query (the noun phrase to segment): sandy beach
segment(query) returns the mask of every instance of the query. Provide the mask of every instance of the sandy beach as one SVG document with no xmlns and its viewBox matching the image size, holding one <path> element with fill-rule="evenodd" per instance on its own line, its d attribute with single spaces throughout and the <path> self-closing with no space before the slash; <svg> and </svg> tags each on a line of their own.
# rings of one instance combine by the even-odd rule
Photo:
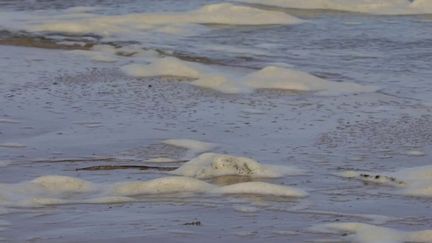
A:
<svg viewBox="0 0 432 243">
<path fill-rule="evenodd" d="M 327 10 L 296 10 L 286 6 L 239 5 L 241 10 L 228 5 L 212 7 L 225 17 L 208 20 L 202 13 L 211 7 L 197 8 L 206 1 L 191 1 L 185 13 L 175 13 L 188 27 L 187 35 L 165 41 L 157 47 L 157 38 L 139 39 L 140 45 L 124 42 L 130 31 L 96 38 L 80 35 L 70 43 L 53 36 L 62 25 L 55 25 L 40 16 L 19 23 L 44 27 L 45 40 L 26 34 L 30 41 L 16 40 L 5 34 L 0 41 L 0 242 L 370 242 L 432 242 L 432 172 L 430 151 L 432 143 L 432 103 L 430 99 L 430 61 L 431 47 L 430 15 L 368 15 Z M 166 32 L 172 16 L 162 18 L 157 10 L 174 11 L 162 4 L 144 15 L 143 19 L 161 22 Z M 66 13 L 80 14 L 96 23 L 104 20 L 100 10 L 75 10 Z M 395 35 L 411 24 L 416 26 L 407 31 L 415 40 L 409 41 Z M 266 20 L 254 19 L 252 25 L 242 26 L 250 11 Z M 17 24 L 11 17 L 0 17 L 0 26 L 10 31 L 9 22 Z M 110 26 L 131 19 L 119 14 Z M 228 18 L 233 10 L 241 12 L 242 20 Z M 341 31 L 341 36 L 353 39 L 336 42 Z M 322 33 L 330 26 L 335 26 L 331 33 Z M 68 16 L 63 24 L 78 24 L 66 22 L 76 16 Z M 356 37 L 365 39 L 357 47 Z M 246 44 L 236 44 L 241 37 Z M 226 44 L 214 43 L 219 38 Z M 174 28 L 185 30 L 183 25 Z"/>
</svg>

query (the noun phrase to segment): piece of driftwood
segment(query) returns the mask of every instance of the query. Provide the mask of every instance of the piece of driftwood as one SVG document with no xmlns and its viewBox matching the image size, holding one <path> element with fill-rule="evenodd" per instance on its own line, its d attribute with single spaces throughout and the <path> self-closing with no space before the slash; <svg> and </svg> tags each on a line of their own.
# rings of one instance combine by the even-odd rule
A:
<svg viewBox="0 0 432 243">
<path fill-rule="evenodd" d="M 41 159 L 28 161 L 26 162 L 35 163 L 66 163 L 85 162 L 104 161 L 111 161 L 118 160 L 117 158 L 113 157 L 81 157 L 83 158 L 78 157 L 76 158 L 61 158 L 45 159 Z"/>
<path fill-rule="evenodd" d="M 164 167 L 155 166 L 135 165 L 101 165 L 99 166 L 94 166 L 79 168 L 76 169 L 76 171 L 89 171 L 108 170 L 116 170 L 129 169 L 148 170 L 167 171 L 172 171 L 178 168 L 179 167 Z"/>
<path fill-rule="evenodd" d="M 85 43 L 85 45 L 81 45 L 75 44 L 69 45 L 58 43 L 53 40 L 41 37 L 9 37 L 11 38 L 6 38 L 0 39 L 0 45 L 23 46 L 27 47 L 31 47 L 47 49 L 51 49 L 74 50 L 89 50 L 95 45 L 92 43 Z"/>
<path fill-rule="evenodd" d="M 105 162 L 113 161 L 130 162 L 146 162 L 145 160 L 131 159 L 127 159 L 112 157 L 86 157 L 78 158 L 80 157 L 76 158 L 63 158 L 45 159 L 41 159 L 28 161 L 26 162 L 35 163 L 65 163 L 86 162 L 98 162 L 96 161 Z M 174 160 L 166 163 L 184 163 L 190 161 L 188 160 Z M 150 161 L 146 163 L 153 163 Z"/>
<path fill-rule="evenodd" d="M 196 220 L 194 221 L 185 223 L 182 225 L 193 226 L 201 226 L 201 224 L 202 226 L 201 221 Z"/>
</svg>

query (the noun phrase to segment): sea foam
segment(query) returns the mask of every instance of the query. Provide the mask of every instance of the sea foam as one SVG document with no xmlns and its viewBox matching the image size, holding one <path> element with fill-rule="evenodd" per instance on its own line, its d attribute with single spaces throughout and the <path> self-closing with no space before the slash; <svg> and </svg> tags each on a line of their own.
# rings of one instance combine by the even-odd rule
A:
<svg viewBox="0 0 432 243">
<path fill-rule="evenodd" d="M 211 143 L 204 142 L 196 140 L 190 139 L 166 139 L 168 140 L 164 140 L 163 143 L 170 145 L 187 149 L 191 150 L 200 151 L 207 151 L 211 149 L 216 146 L 215 144 Z"/>
<path fill-rule="evenodd" d="M 402 169 L 398 171 L 394 172 L 381 172 L 383 173 L 371 172 L 347 171 L 337 174 L 347 178 L 353 178 L 373 183 L 391 186 L 398 188 L 397 192 L 404 195 L 420 197 L 432 197 L 432 168 L 431 164 L 426 166 L 422 166 Z"/>
<path fill-rule="evenodd" d="M 237 176 L 246 176 L 260 178 L 274 178 L 281 177 L 285 175 L 295 175 L 302 174 L 303 171 L 292 167 L 280 166 L 264 165 L 252 159 L 244 157 L 240 157 L 222 154 L 212 153 L 204 153 L 184 164 L 179 168 L 171 172 L 173 174 L 191 177 L 202 178 L 209 178 L 221 176 L 228 176 L 232 175 Z"/>
<path fill-rule="evenodd" d="M 367 13 L 372 14 L 398 15 L 403 14 L 425 14 L 432 13 L 432 2 L 429 0 L 412 0 L 414 1 L 406 0 L 364 0 L 309 0 L 305 1 L 291 0 L 236 0 L 240 2 L 250 3 L 288 8 L 309 9 L 322 9 L 343 11 Z"/>
<path fill-rule="evenodd" d="M 306 197 L 308 194 L 304 191 L 300 189 L 292 187 L 272 184 L 263 182 L 244 182 L 246 183 L 241 183 L 225 186 L 214 191 L 225 194 L 245 194 L 266 195 L 286 197 Z"/>
<path fill-rule="evenodd" d="M 164 144 L 166 144 L 177 147 L 183 148 L 188 150 L 184 158 L 185 159 L 189 159 L 196 156 L 197 155 L 211 150 L 217 146 L 216 144 L 204 142 L 196 140 L 188 139 L 168 139 L 163 141 Z"/>
<path fill-rule="evenodd" d="M 229 3 L 220 3 L 205 6 L 199 9 L 190 11 L 182 12 L 140 13 L 111 16 L 106 16 L 93 14 L 89 15 L 78 15 L 77 18 L 70 14 L 66 18 L 59 16 L 32 25 L 31 29 L 35 31 L 73 33 L 77 34 L 90 33 L 96 33 L 105 36 L 109 36 L 118 33 L 137 32 L 149 30 L 172 33 L 181 32 L 182 25 L 198 24 L 243 25 L 277 25 L 296 24 L 304 21 L 282 12 L 266 10 L 245 6 L 234 5 Z"/>
<path fill-rule="evenodd" d="M 377 87 L 361 85 L 355 83 L 345 82 L 336 82 L 323 79 L 302 71 L 281 67 L 273 66 L 269 66 L 257 71 L 245 73 L 238 71 L 226 70 L 201 64 L 183 61 L 173 57 L 166 57 L 164 58 L 153 58 L 150 64 L 129 64 L 121 68 L 126 74 L 136 77 L 171 76 L 182 78 L 188 78 L 190 84 L 204 88 L 208 88 L 225 93 L 249 93 L 259 89 L 276 89 L 298 91 L 313 91 L 320 95 L 334 95 L 352 93 L 373 92 L 377 90 Z"/>
<path fill-rule="evenodd" d="M 415 242 L 432 242 L 432 230 L 419 231 L 407 232 L 385 227 L 381 227 L 373 225 L 361 223 L 349 222 L 347 223 L 328 223 L 315 226 L 310 229 L 315 232 L 340 234 L 341 233 L 349 234 L 346 236 L 350 242 L 361 243 L 392 243 Z"/>
<path fill-rule="evenodd" d="M 30 181 L 26 181 L 12 184 L 0 183 L 0 210 L 3 207 L 39 207 L 48 205 L 69 204 L 103 204 L 133 202 L 139 201 L 146 197 L 156 197 L 165 195 L 188 196 L 202 194 L 206 194 L 214 196 L 233 194 L 252 194 L 266 196 L 291 197 L 303 197 L 308 196 L 306 192 L 297 188 L 260 182 L 254 182 L 242 183 L 221 187 L 192 177 L 174 176 L 169 176 L 143 181 L 126 181 L 111 183 L 95 183 L 74 177 L 51 175 L 49 176 L 42 176 Z"/>
<path fill-rule="evenodd" d="M 193 192 L 191 193 L 207 192 L 213 189 L 215 186 L 212 185 L 203 181 L 188 177 L 178 177 L 164 177 L 142 182 L 141 181 L 133 182 L 125 182 L 114 185 L 110 190 L 114 195 L 125 196 L 133 196 L 147 194 L 165 194 L 180 193 L 184 193 Z"/>
<path fill-rule="evenodd" d="M 0 144 L 0 148 L 22 148 L 26 147 L 26 145 L 19 143 L 12 142 L 8 142 L 6 143 L 2 143 Z"/>
</svg>

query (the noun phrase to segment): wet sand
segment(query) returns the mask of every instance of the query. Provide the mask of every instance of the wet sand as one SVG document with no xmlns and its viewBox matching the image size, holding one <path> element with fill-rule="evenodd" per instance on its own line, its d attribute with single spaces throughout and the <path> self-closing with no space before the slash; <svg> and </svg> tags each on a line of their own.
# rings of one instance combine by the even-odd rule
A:
<svg viewBox="0 0 432 243">
<path fill-rule="evenodd" d="M 338 177 L 333 174 L 345 170 L 388 171 L 429 164 L 432 156 L 428 153 L 432 144 L 431 107 L 416 100 L 392 96 L 379 92 L 354 95 L 344 95 L 324 98 L 307 93 L 298 94 L 284 91 L 262 90 L 252 94 L 224 94 L 164 78 L 130 78 L 121 73 L 115 64 L 93 62 L 81 56 L 71 55 L 61 50 L 5 46 L 0 47 L 0 119 L 7 122 L 0 122 L 0 145 L 0 159 L 9 162 L 0 171 L 1 183 L 17 183 L 45 175 L 66 175 L 104 184 L 121 181 L 146 180 L 167 175 L 162 171 L 119 170 L 77 171 L 77 168 L 105 165 L 156 165 L 145 161 L 152 158 L 165 157 L 181 160 L 188 151 L 164 144 L 163 140 L 173 138 L 188 138 L 219 144 L 211 151 L 251 157 L 265 164 L 293 165 L 306 171 L 304 175 L 283 177 L 276 179 L 255 179 L 239 177 L 225 177 L 206 180 L 218 186 L 244 181 L 256 180 L 304 188 L 310 197 L 298 199 L 251 195 L 238 195 L 217 197 L 208 195 L 172 196 L 143 196 L 136 202 L 113 204 L 78 204 L 45 206 L 38 208 L 9 208 L 0 217 L 9 224 L 0 227 L 0 238 L 6 242 L 152 242 L 158 240 L 166 242 L 305 242 L 319 240 L 343 243 L 346 235 L 311 232 L 310 227 L 321 223 L 338 222 L 360 222 L 413 231 L 432 229 L 431 198 L 416 198 L 392 193 L 392 188 Z M 425 155 L 417 156 L 412 150 L 424 151 Z M 190 224 L 198 220 L 200 225 Z"/>
</svg>

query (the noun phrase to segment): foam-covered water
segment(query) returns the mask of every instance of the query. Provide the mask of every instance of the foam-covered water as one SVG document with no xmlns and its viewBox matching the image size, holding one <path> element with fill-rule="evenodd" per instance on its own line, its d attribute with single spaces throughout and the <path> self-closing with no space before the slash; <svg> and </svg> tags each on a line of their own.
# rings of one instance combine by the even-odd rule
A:
<svg viewBox="0 0 432 243">
<path fill-rule="evenodd" d="M 400 188 L 399 192 L 405 195 L 411 196 L 424 197 L 432 197 L 432 166 L 428 165 L 418 167 L 402 169 L 398 171 L 393 173 L 385 172 L 380 173 L 374 172 L 371 173 L 367 172 L 347 171 L 340 174 L 343 176 L 349 178 L 354 178 L 374 183 L 392 186 Z"/>
<path fill-rule="evenodd" d="M 386 14 L 390 15 L 411 14 L 428 14 L 432 13 L 432 3 L 427 0 L 311 0 L 307 1 L 285 0 L 268 0 L 264 1 L 252 0 L 241 0 L 239 1 L 244 2 L 289 8 L 310 9 L 324 9 L 344 11 L 368 13 L 373 14 Z"/>
<path fill-rule="evenodd" d="M 212 24 L 225 25 L 284 25 L 302 23 L 300 19 L 281 12 L 257 9 L 252 7 L 235 5 L 228 3 L 222 3 L 203 6 L 199 9 L 185 12 L 170 12 L 134 14 L 115 15 L 107 16 L 95 14 L 91 13 L 93 9 L 81 8 L 66 9 L 60 14 L 53 12 L 43 13 L 32 16 L 26 15 L 12 16 L 7 13 L 2 13 L 4 23 L 7 21 L 11 24 L 5 28 L 21 28 L 17 30 L 24 30 L 34 32 L 47 32 L 77 34 L 95 34 L 105 36 L 121 36 L 128 35 L 137 38 L 139 32 L 153 31 L 174 34 L 181 33 L 188 30 L 190 24 L 195 24 L 208 25 Z M 14 18 L 22 22 L 18 24 L 10 21 Z M 49 14 L 55 15 L 47 19 L 43 14 Z"/>
<path fill-rule="evenodd" d="M 151 64 L 146 65 L 132 64 L 122 67 L 122 69 L 126 74 L 137 77 L 152 77 L 171 76 L 190 79 L 192 85 L 213 89 L 225 93 L 247 93 L 257 89 L 275 89 L 297 91 L 317 91 L 318 94 L 325 95 L 334 95 L 348 93 L 374 92 L 378 88 L 371 86 L 364 86 L 349 82 L 341 83 L 329 81 L 322 79 L 304 72 L 286 68 L 274 66 L 268 66 L 260 70 L 246 74 L 233 73 L 229 74 L 221 68 L 219 70 L 200 64 L 195 64 L 179 60 L 172 57 L 153 60 Z"/>
<path fill-rule="evenodd" d="M 188 150 L 186 154 L 184 155 L 183 159 L 192 159 L 196 156 L 200 154 L 211 150 L 217 147 L 217 144 L 200 141 L 189 139 L 168 139 L 163 141 L 163 143 L 169 145 L 181 148 L 186 149 Z"/>
<path fill-rule="evenodd" d="M 432 230 L 428 230 L 412 232 L 406 232 L 393 229 L 385 227 L 381 227 L 367 224 L 350 222 L 351 223 L 331 223 L 319 225 L 312 228 L 315 231 L 326 233 L 345 233 L 347 234 L 346 238 L 352 242 L 363 243 L 376 242 L 391 243 L 414 242 L 430 242 L 432 239 Z"/>
<path fill-rule="evenodd" d="M 176 1 L 138 0 L 40 1 L 0 1 L 0 242 L 134 242 L 153 241 L 222 242 L 355 242 L 430 242 L 432 225 L 430 212 L 431 187 L 432 106 L 430 85 L 432 54 L 431 3 L 427 0 L 324 0 L 294 1 L 290 0 L 236 1 L 206 0 Z"/>
<path fill-rule="evenodd" d="M 131 181 L 117 182 L 109 184 L 99 184 L 73 177 L 53 175 L 42 176 L 32 180 L 13 184 L 0 184 L 0 205 L 8 207 L 39 207 L 52 205 L 75 204 L 109 204 L 114 203 L 137 202 L 144 200 L 149 197 L 160 197 L 166 195 L 175 195 L 176 197 L 189 196 L 199 194 L 207 194 L 208 196 L 233 194 L 238 195 L 244 194 L 251 195 L 280 197 L 303 198 L 309 194 L 303 190 L 298 188 L 262 182 L 247 182 L 234 184 L 226 186 L 219 186 L 211 184 L 201 180 L 189 177 L 173 176 L 163 177 L 145 181 Z"/>
<path fill-rule="evenodd" d="M 177 169 L 171 172 L 174 174 L 199 178 L 208 178 L 222 176 L 244 176 L 262 178 L 274 178 L 281 177 L 285 175 L 294 175 L 303 174 L 302 170 L 295 168 L 286 166 L 264 165 L 250 158 L 233 156 L 229 155 L 212 153 L 205 153 L 187 162 Z"/>
<path fill-rule="evenodd" d="M 228 194 L 246 194 L 267 195 L 277 196 L 292 197 L 307 197 L 308 193 L 300 189 L 285 186 L 277 185 L 261 182 L 246 182 L 244 183 L 240 183 L 227 186 L 221 188 L 216 191 L 218 192 Z"/>
</svg>

